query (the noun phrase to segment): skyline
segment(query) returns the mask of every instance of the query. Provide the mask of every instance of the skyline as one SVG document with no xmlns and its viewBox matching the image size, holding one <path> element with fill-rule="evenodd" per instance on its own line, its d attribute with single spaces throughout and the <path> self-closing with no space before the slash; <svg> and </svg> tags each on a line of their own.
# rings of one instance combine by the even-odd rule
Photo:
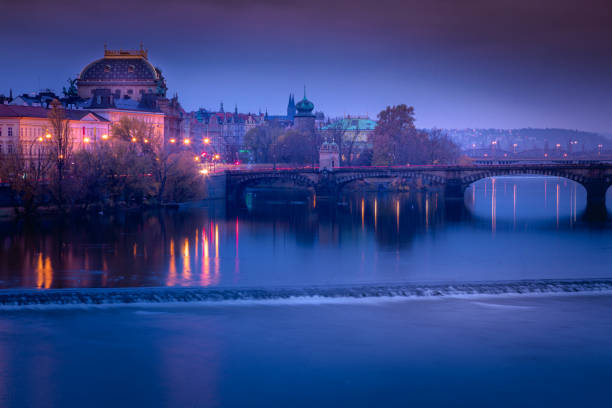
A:
<svg viewBox="0 0 612 408">
<path fill-rule="evenodd" d="M 68 0 L 51 5 L 38 0 L 21 5 L 2 1 L 7 17 L 0 43 L 13 62 L 0 67 L 0 93 L 22 94 L 49 87 L 59 92 L 69 76 L 74 78 L 87 63 L 102 57 L 105 42 L 110 49 L 135 49 L 143 42 L 152 63 L 161 68 L 168 82 L 169 96 L 177 93 L 185 110 L 217 109 L 222 100 L 228 112 L 237 104 L 239 111 L 284 113 L 289 92 L 301 98 L 303 85 L 317 109 L 331 116 L 368 114 L 373 117 L 388 105 L 404 103 L 415 107 L 417 126 L 447 128 L 495 128 L 556 127 L 612 134 L 612 77 L 612 23 L 605 1 L 593 1 L 588 8 L 574 1 L 528 3 L 503 1 L 492 4 L 476 0 L 460 6 L 441 0 L 426 4 L 391 0 L 324 3 L 318 0 L 307 2 L 269 0 L 255 4 L 240 0 L 227 2 L 184 0 L 169 5 L 162 1 L 137 1 L 120 7 L 116 0 L 79 8 L 79 2 Z"/>
</svg>

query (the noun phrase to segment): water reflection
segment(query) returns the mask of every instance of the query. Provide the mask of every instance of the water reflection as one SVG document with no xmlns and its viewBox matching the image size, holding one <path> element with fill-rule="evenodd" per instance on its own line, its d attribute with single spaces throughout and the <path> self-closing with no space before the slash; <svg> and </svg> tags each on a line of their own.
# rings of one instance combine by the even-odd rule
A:
<svg viewBox="0 0 612 408">
<path fill-rule="evenodd" d="M 571 276 L 575 260 L 551 259 L 553 253 L 571 254 L 581 247 L 580 256 L 610 256 L 604 249 L 612 246 L 609 224 L 599 224 L 600 235 L 593 235 L 578 215 L 585 209 L 586 193 L 580 185 L 562 179 L 534 177 L 498 177 L 477 182 L 466 191 L 465 202 L 446 202 L 438 192 L 358 194 L 343 197 L 339 205 L 311 200 L 276 203 L 255 198 L 251 210 L 229 209 L 222 204 L 182 211 L 114 214 L 75 220 L 48 219 L 36 224 L 4 222 L 0 234 L 0 288 L 27 287 L 42 289 L 72 287 L 263 285 L 274 284 L 285 285 L 372 282 L 432 279 L 507 278 L 517 274 L 524 277 L 550 270 Z M 504 251 L 511 248 L 518 258 L 508 258 Z M 499 272 L 491 270 L 491 265 L 501 268 Z M 554 247 L 546 247 L 547 242 L 556 242 Z"/>
</svg>

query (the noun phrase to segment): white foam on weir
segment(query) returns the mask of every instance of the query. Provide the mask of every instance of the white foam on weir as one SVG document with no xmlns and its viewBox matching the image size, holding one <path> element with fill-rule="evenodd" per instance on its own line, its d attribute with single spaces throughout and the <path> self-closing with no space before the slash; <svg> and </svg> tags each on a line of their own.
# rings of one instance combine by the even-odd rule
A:
<svg viewBox="0 0 612 408">
<path fill-rule="evenodd" d="M 594 295 L 612 294 L 612 279 L 595 279 L 591 280 L 532 280 L 501 282 L 487 282 L 419 285 L 411 284 L 323 287 L 283 288 L 171 288 L 164 287 L 108 289 L 104 288 L 35 290 L 31 289 L 0 291 L 0 309 L 5 310 L 63 308 L 80 308 L 124 306 L 181 305 L 303 305 L 326 304 L 359 304 L 404 301 L 414 299 L 429 299 L 456 298 L 475 299 L 495 297 L 539 296 Z"/>
</svg>

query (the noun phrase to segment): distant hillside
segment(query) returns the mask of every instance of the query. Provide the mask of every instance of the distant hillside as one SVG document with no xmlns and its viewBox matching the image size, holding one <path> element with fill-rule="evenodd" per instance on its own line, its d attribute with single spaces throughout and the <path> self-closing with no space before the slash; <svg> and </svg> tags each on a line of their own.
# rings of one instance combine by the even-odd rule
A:
<svg viewBox="0 0 612 408">
<path fill-rule="evenodd" d="M 483 148 L 490 147 L 494 142 L 501 149 L 512 150 L 515 143 L 517 150 L 541 149 L 548 147 L 552 148 L 558 144 L 565 148 L 572 144 L 573 150 L 592 150 L 602 144 L 604 148 L 610 148 L 612 144 L 612 138 L 597 133 L 566 129 L 544 129 L 525 128 L 521 129 L 441 129 L 464 149 Z"/>
</svg>

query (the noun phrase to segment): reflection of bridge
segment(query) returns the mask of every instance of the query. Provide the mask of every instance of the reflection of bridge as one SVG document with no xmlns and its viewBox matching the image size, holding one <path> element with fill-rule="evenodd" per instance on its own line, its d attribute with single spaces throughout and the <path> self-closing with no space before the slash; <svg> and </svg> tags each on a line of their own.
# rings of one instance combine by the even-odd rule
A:
<svg viewBox="0 0 612 408">
<path fill-rule="evenodd" d="M 241 200 L 245 188 L 253 185 L 278 181 L 288 182 L 295 185 L 313 188 L 319 197 L 330 197 L 339 194 L 344 186 L 354 181 L 375 178 L 393 178 L 425 187 L 437 187 L 443 190 L 446 199 L 462 199 L 466 188 L 475 181 L 489 177 L 511 175 L 538 175 L 560 177 L 574 181 L 585 187 L 587 194 L 587 208 L 601 209 L 605 210 L 605 197 L 607 189 L 612 183 L 612 164 L 608 163 L 593 162 L 584 164 L 566 164 L 562 163 L 538 164 L 473 165 L 465 166 L 419 166 L 340 168 L 330 172 L 320 172 L 313 168 L 272 170 L 268 169 L 227 171 L 214 177 L 225 184 L 223 191 L 229 200 Z"/>
</svg>

